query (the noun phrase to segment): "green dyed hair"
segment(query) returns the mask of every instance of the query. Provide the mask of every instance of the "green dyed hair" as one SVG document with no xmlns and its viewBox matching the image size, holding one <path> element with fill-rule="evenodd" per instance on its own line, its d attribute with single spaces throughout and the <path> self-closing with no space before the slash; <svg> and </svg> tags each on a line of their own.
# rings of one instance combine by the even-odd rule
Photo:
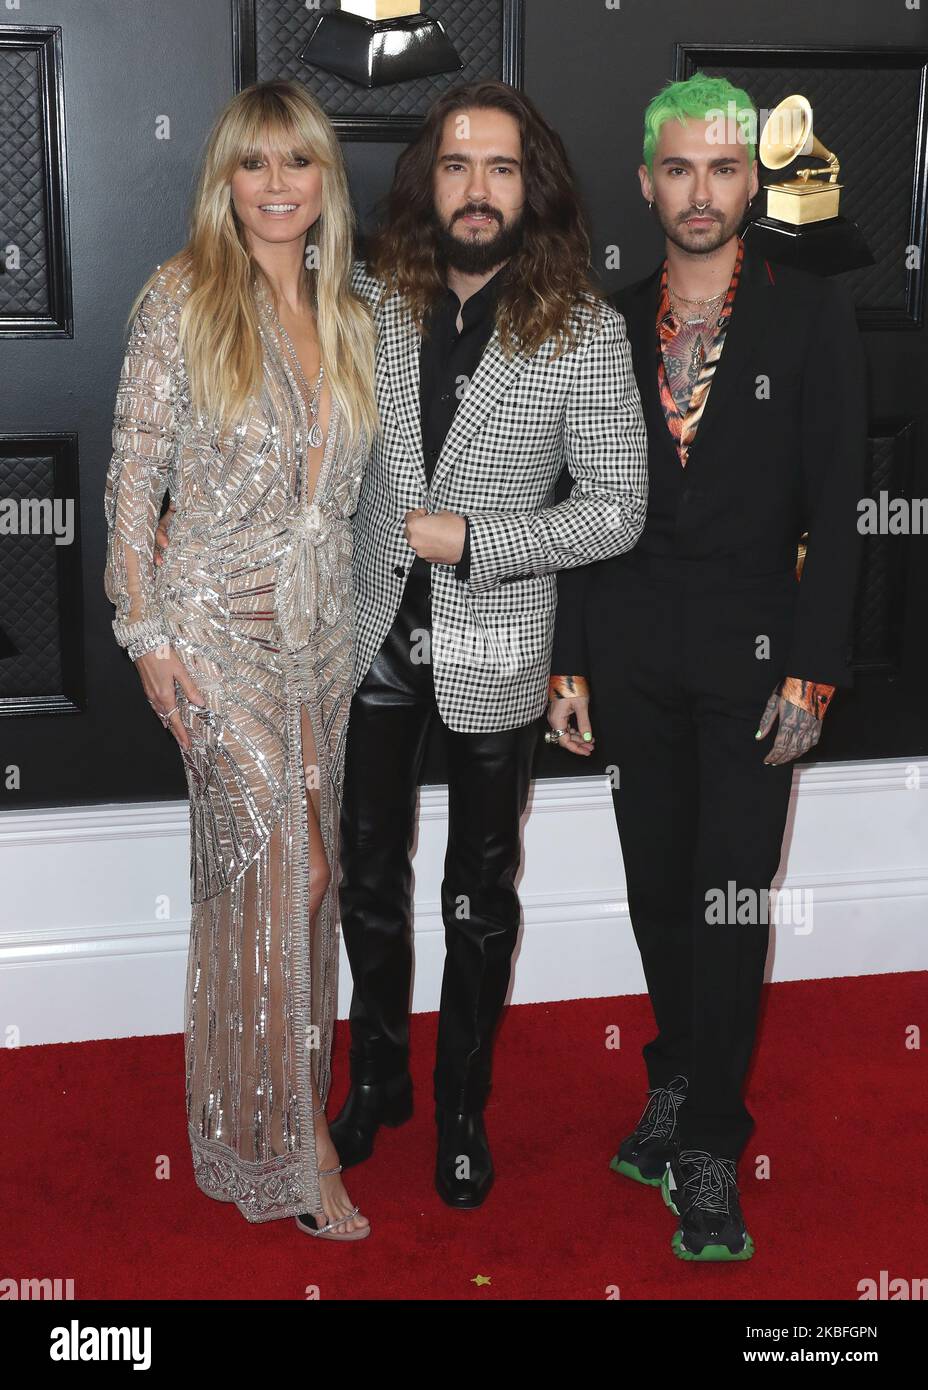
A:
<svg viewBox="0 0 928 1390">
<path fill-rule="evenodd" d="M 744 133 L 749 165 L 755 159 L 755 141 L 749 137 L 756 132 L 757 113 L 753 101 L 746 91 L 736 87 L 725 78 L 709 76 L 701 72 L 697 72 L 687 80 L 668 83 L 651 101 L 645 110 L 643 156 L 649 175 L 653 177 L 653 158 L 661 129 L 667 120 L 675 118 L 682 124 L 688 119 L 717 119 L 727 121 L 730 115 L 729 103 L 734 103 L 736 123 Z"/>
</svg>

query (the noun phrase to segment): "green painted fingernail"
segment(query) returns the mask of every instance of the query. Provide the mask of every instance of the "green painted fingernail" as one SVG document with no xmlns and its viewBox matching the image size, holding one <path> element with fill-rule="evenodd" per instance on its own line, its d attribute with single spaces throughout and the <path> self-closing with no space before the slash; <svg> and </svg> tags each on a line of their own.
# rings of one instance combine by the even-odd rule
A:
<svg viewBox="0 0 928 1390">
<path fill-rule="evenodd" d="M 583 739 L 588 742 L 592 740 L 592 734 L 589 732 L 585 732 L 583 735 Z"/>
</svg>

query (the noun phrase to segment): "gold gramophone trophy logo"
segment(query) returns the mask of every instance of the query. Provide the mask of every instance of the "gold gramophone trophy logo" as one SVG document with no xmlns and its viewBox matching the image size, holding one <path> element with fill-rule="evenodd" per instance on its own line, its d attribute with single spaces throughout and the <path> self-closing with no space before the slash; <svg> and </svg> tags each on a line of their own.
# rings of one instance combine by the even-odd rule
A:
<svg viewBox="0 0 928 1390">
<path fill-rule="evenodd" d="M 858 225 L 844 217 L 840 211 L 842 184 L 837 181 L 841 166 L 837 155 L 814 134 L 812 105 L 805 95 L 793 93 L 785 98 L 770 112 L 758 142 L 757 155 L 764 167 L 781 171 L 798 158 L 810 156 L 823 162 L 823 168 L 810 165 L 797 168 L 793 177 L 766 185 L 766 215 L 749 223 L 743 237 L 759 254 L 827 276 L 875 263 Z"/>
<path fill-rule="evenodd" d="M 814 135 L 812 109 L 807 97 L 794 93 L 783 100 L 771 113 L 762 133 L 758 149 L 759 160 L 769 169 L 778 170 L 787 166 L 800 155 L 811 155 L 826 161 L 826 168 L 802 167 L 793 179 L 767 185 L 767 215 L 795 226 L 838 216 L 841 185 L 836 181 L 840 166 L 837 156 Z"/>
<path fill-rule="evenodd" d="M 369 88 L 460 70 L 463 64 L 440 21 L 422 13 L 421 0 L 341 0 L 340 11 L 326 10 L 321 14 L 309 39 L 299 54 L 300 60 Z"/>
<path fill-rule="evenodd" d="M 368 20 L 375 20 L 393 19 L 421 13 L 421 0 L 341 0 L 341 11 L 352 13 Z"/>
</svg>

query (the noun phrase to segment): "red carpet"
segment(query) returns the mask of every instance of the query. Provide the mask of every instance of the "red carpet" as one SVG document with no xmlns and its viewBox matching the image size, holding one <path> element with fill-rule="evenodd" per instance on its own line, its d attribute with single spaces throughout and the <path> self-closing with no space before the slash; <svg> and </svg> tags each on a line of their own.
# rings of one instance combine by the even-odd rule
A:
<svg viewBox="0 0 928 1390">
<path fill-rule="evenodd" d="M 721 1266 L 685 1265 L 669 1252 L 675 1221 L 655 1191 L 622 1179 L 607 1168 L 619 1139 L 638 1120 L 646 1090 L 640 1049 L 653 1030 L 645 996 L 510 1007 L 499 1034 L 494 1092 L 486 1116 L 498 1177 L 485 1206 L 473 1212 L 446 1209 L 433 1189 L 434 1129 L 430 1089 L 436 1015 L 417 1015 L 412 1022 L 416 1114 L 401 1130 L 382 1130 L 373 1159 L 346 1174 L 348 1190 L 373 1222 L 371 1239 L 353 1246 L 312 1241 L 286 1219 L 251 1227 L 232 1206 L 211 1201 L 195 1187 L 185 1133 L 182 1039 L 176 1035 L 4 1050 L 4 1276 L 73 1277 L 76 1299 L 303 1299 L 312 1284 L 322 1299 L 604 1299 L 616 1285 L 623 1300 L 694 1298 L 858 1299 L 858 1280 L 926 1277 L 926 1049 L 907 1050 L 905 1029 L 916 1024 L 926 1033 L 924 973 L 778 984 L 766 991 L 762 1034 L 747 1097 L 757 1124 L 740 1171 L 744 1208 L 758 1251 L 751 1262 Z M 332 1116 L 347 1089 L 347 1025 L 338 1025 Z M 770 1180 L 755 1178 L 755 1155 L 770 1156 Z M 604 1046 L 609 1025 L 621 1028 L 621 1050 Z M 160 1155 L 170 1157 L 171 1180 L 155 1178 Z"/>
</svg>

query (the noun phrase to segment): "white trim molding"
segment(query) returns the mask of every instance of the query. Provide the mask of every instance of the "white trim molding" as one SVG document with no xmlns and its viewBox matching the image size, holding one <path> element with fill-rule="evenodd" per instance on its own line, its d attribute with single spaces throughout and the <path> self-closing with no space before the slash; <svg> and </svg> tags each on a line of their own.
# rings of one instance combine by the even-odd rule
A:
<svg viewBox="0 0 928 1390">
<path fill-rule="evenodd" d="M 189 917 L 187 803 L 180 802 L 118 804 L 6 812 L 0 819 L 0 1027 L 9 1046 L 181 1031 Z M 866 762 L 809 764 L 797 767 L 777 889 L 788 910 L 775 918 L 767 977 L 777 980 L 928 970 L 928 760 L 893 759 Z M 518 886 L 524 915 L 509 998 L 517 1003 L 640 993 L 646 988 L 628 917 L 623 868 L 607 779 L 597 776 L 535 780 L 523 824 L 524 858 Z M 421 788 L 418 838 L 414 849 L 416 962 L 413 1010 L 437 1009 L 444 949 L 439 893 L 448 822 L 446 787 Z M 347 1016 L 351 975 L 342 949 L 338 1016 Z"/>
</svg>

